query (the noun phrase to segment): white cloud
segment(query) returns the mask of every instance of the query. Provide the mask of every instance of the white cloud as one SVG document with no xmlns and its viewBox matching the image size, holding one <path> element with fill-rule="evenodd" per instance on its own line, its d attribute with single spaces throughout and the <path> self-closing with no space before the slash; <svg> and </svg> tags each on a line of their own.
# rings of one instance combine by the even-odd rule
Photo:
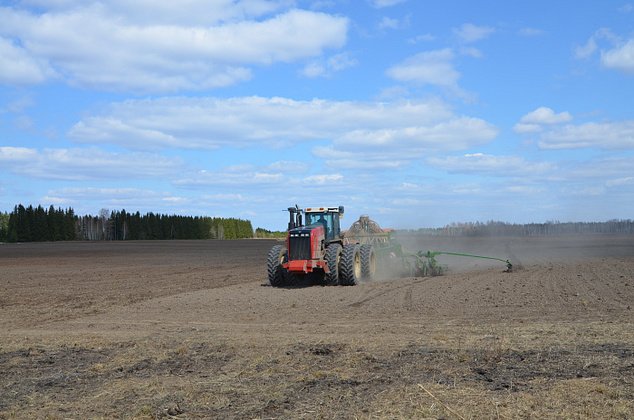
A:
<svg viewBox="0 0 634 420">
<path fill-rule="evenodd" d="M 460 54 L 465 56 L 469 56 L 475 58 L 481 58 L 483 57 L 483 53 L 479 49 L 472 47 L 461 47 L 459 50 Z"/>
<path fill-rule="evenodd" d="M 263 186 L 276 186 L 280 184 L 284 178 L 284 174 L 277 172 L 263 171 L 256 169 L 249 171 L 240 170 L 236 171 L 229 168 L 225 168 L 221 171 L 209 171 L 203 170 L 198 172 L 193 176 L 181 178 L 174 181 L 173 184 L 179 187 L 190 188 L 204 188 L 214 186 L 229 186 L 233 188 L 238 188 L 251 189 L 256 185 L 259 189 Z"/>
<path fill-rule="evenodd" d="M 433 35 L 428 33 L 426 34 L 418 35 L 412 38 L 408 39 L 408 43 L 415 44 L 423 42 L 430 42 L 435 40 L 437 38 Z"/>
<path fill-rule="evenodd" d="M 376 99 L 380 101 L 390 101 L 397 100 L 400 98 L 406 98 L 409 96 L 410 92 L 406 87 L 398 85 L 391 86 L 383 89 L 376 95 Z"/>
<path fill-rule="evenodd" d="M 232 198 L 236 195 L 242 201 L 254 201 L 266 202 L 270 196 L 286 196 L 291 201 L 297 200 L 298 195 L 305 197 L 300 201 L 305 201 L 310 195 L 308 191 L 317 189 L 332 192 L 340 190 L 345 191 L 347 187 L 344 176 L 339 173 L 322 173 L 300 176 L 296 173 L 287 171 L 276 172 L 269 168 L 261 166 L 253 166 L 247 170 L 228 167 L 224 167 L 211 171 L 203 170 L 187 175 L 175 180 L 173 184 L 181 189 L 200 190 L 211 189 L 217 193 L 201 196 L 207 201 L 218 201 L 226 200 L 237 201 Z M 258 190 L 258 194 L 253 194 L 254 187 Z"/>
<path fill-rule="evenodd" d="M 520 120 L 520 124 L 528 124 L 547 125 L 564 123 L 572 120 L 571 114 L 567 112 L 562 112 L 558 114 L 554 112 L 551 108 L 545 107 L 540 107 L 524 115 Z"/>
<path fill-rule="evenodd" d="M 397 190 L 402 191 L 406 191 L 417 192 L 423 189 L 423 186 L 420 185 L 415 183 L 407 182 L 403 182 L 401 185 L 396 188 Z"/>
<path fill-rule="evenodd" d="M 601 55 L 601 63 L 606 67 L 611 69 L 620 70 L 629 73 L 634 73 L 634 39 L 631 39 L 624 44 L 609 50 L 603 51 Z"/>
<path fill-rule="evenodd" d="M 340 53 L 332 56 L 328 58 L 328 67 L 334 71 L 340 71 L 356 65 L 358 61 L 352 57 L 349 53 Z"/>
<path fill-rule="evenodd" d="M 378 26 L 379 26 L 380 29 L 398 29 L 400 25 L 399 20 L 397 19 L 387 17 L 383 17 Z"/>
<path fill-rule="evenodd" d="M 309 63 L 303 68 L 302 73 L 305 77 L 312 78 L 321 77 L 327 75 L 327 70 L 324 63 L 318 61 L 314 61 Z"/>
<path fill-rule="evenodd" d="M 554 164 L 547 162 L 531 162 L 517 156 L 498 156 L 480 153 L 476 153 L 459 156 L 451 156 L 443 158 L 430 158 L 426 161 L 431 165 L 452 173 L 471 173 L 494 176 L 507 177 L 525 176 L 528 175 L 533 176 L 546 173 L 557 169 Z"/>
<path fill-rule="evenodd" d="M 298 173 L 308 171 L 308 165 L 306 162 L 294 161 L 276 161 L 266 166 L 266 171 L 285 172 Z"/>
<path fill-rule="evenodd" d="M 459 185 L 453 186 L 450 190 L 451 194 L 464 195 L 468 195 L 481 196 L 487 193 L 483 188 L 481 184 L 472 183 L 470 184 Z"/>
<path fill-rule="evenodd" d="M 116 15 L 119 19 L 129 23 L 174 23 L 188 25 L 206 25 L 257 18 L 294 6 L 295 2 L 291 0 L 189 0 L 185 2 L 176 2 L 164 0 L 137 0 L 133 2 L 125 0 L 110 0 L 106 2 L 91 0 L 21 0 L 14 2 L 26 7 L 57 13 L 67 13 L 86 8 L 97 7 L 108 15 Z"/>
<path fill-rule="evenodd" d="M 517 133 L 519 133 L 523 134 L 528 133 L 533 133 L 538 132 L 542 130 L 542 128 L 540 125 L 536 124 L 516 123 L 513 128 Z"/>
<path fill-rule="evenodd" d="M 620 38 L 616 35 L 608 28 L 600 28 L 591 36 L 585 44 L 581 46 L 577 46 L 575 49 L 575 54 L 576 58 L 580 59 L 584 59 L 588 58 L 594 54 L 599 48 L 599 42 L 603 42 L 606 41 L 611 44 L 615 45 L 621 42 Z"/>
<path fill-rule="evenodd" d="M 0 57 L 3 57 L 0 61 L 0 83 L 13 84 L 26 84 L 39 83 L 50 77 L 54 77 L 55 74 L 46 62 L 30 55 L 25 49 L 15 45 L 10 40 L 0 37 Z"/>
<path fill-rule="evenodd" d="M 467 148 L 477 143 L 489 141 L 497 135 L 497 129 L 491 125 L 480 119 L 468 117 L 456 117 L 449 120 L 433 124 L 389 129 L 371 130 L 354 130 L 335 140 L 334 144 L 351 148 L 359 147 L 383 149 L 388 148 L 410 147 L 415 149 L 440 150 L 458 150 Z"/>
<path fill-rule="evenodd" d="M 222 202 L 231 201 L 235 202 L 236 201 L 243 202 L 248 200 L 243 194 L 227 193 L 222 193 L 220 194 L 206 194 L 202 195 L 202 199 Z"/>
<path fill-rule="evenodd" d="M 304 178 L 304 183 L 311 185 L 328 185 L 334 183 L 341 182 L 344 177 L 340 174 L 322 174 L 318 175 L 314 175 Z"/>
<path fill-rule="evenodd" d="M 376 8 L 381 8 L 390 7 L 406 1 L 408 0 L 371 0 L 371 4 Z"/>
<path fill-rule="evenodd" d="M 313 149 L 313 154 L 318 157 L 323 158 L 327 166 L 337 170 L 342 169 L 362 172 L 375 172 L 390 171 L 405 167 L 411 163 L 412 157 L 399 155 L 398 153 L 383 153 L 361 150 L 354 152 L 339 149 L 332 147 L 318 147 Z"/>
<path fill-rule="evenodd" d="M 486 26 L 479 26 L 469 23 L 465 23 L 460 27 L 453 30 L 460 40 L 464 42 L 469 43 L 475 42 L 486 38 L 496 31 L 494 28 Z"/>
<path fill-rule="evenodd" d="M 37 151 L 34 149 L 19 147 L 3 146 L 5 147 L 0 147 L 0 162 L 21 164 L 27 163 L 37 157 Z"/>
<path fill-rule="evenodd" d="M 398 64 L 387 69 L 387 75 L 393 79 L 402 82 L 409 82 L 421 84 L 427 84 L 453 88 L 457 88 L 457 84 L 460 74 L 454 69 L 453 64 L 454 54 L 452 50 L 446 49 L 423 52 L 410 57 Z"/>
<path fill-rule="evenodd" d="M 497 129 L 493 126 L 482 120 L 466 117 L 455 117 L 450 120 L 424 126 L 418 126 L 387 130 L 357 130 L 335 140 L 333 146 L 313 148 L 313 154 L 325 160 L 326 164 L 332 167 L 354 169 L 371 169 L 375 170 L 394 169 L 408 165 L 411 161 L 441 150 L 461 150 L 486 143 L 497 136 Z"/>
<path fill-rule="evenodd" d="M 154 154 L 141 153 L 123 154 L 106 152 L 95 148 L 83 149 L 45 149 L 41 150 L 21 147 L 0 147 L 0 162 L 4 162 L 6 168 L 15 173 L 38 178 L 76 181 L 96 179 L 119 179 L 131 177 L 153 177 L 176 173 L 182 165 L 181 159 L 169 158 Z"/>
<path fill-rule="evenodd" d="M 382 133 L 402 133 L 410 138 L 426 135 L 433 136 L 426 144 L 434 143 L 439 147 L 454 149 L 459 144 L 471 141 L 457 138 L 466 134 L 467 139 L 491 138 L 493 129 L 482 120 L 454 116 L 446 104 L 438 100 L 422 102 L 403 101 L 382 103 L 315 100 L 300 101 L 284 98 L 242 97 L 225 99 L 217 98 L 191 98 L 176 97 L 151 100 L 133 100 L 113 104 L 104 115 L 87 117 L 73 126 L 68 135 L 77 142 L 114 144 L 131 149 L 190 148 L 245 147 L 265 144 L 276 146 L 298 141 L 321 140 L 350 141 L 362 131 L 369 133 L 374 138 Z M 473 135 L 465 131 L 473 128 Z"/>
<path fill-rule="evenodd" d="M 596 41 L 594 37 L 590 37 L 584 45 L 575 47 L 575 57 L 579 59 L 584 59 L 588 58 L 594 54 L 598 47 Z"/>
<path fill-rule="evenodd" d="M 94 198 L 99 197 L 112 197 L 118 199 L 125 199 L 141 197 L 157 197 L 156 193 L 150 190 L 146 190 L 137 188 L 108 188 L 86 187 L 69 187 L 67 188 L 63 188 L 50 190 L 48 193 L 53 196 L 62 196 L 68 200 L 77 200 Z"/>
<path fill-rule="evenodd" d="M 337 148 L 330 146 L 319 146 L 312 149 L 313 155 L 324 160 L 329 167 L 340 169 L 367 170 L 377 171 L 395 169 L 405 166 L 413 159 L 418 156 L 405 155 L 396 150 L 383 152 L 360 149 L 353 151 Z"/>
<path fill-rule="evenodd" d="M 624 40 L 619 37 L 606 28 L 601 28 L 592 35 L 585 44 L 575 48 L 575 57 L 579 59 L 586 59 L 594 55 L 595 51 L 600 51 L 600 64 L 606 68 L 629 73 L 634 73 L 634 37 Z M 602 41 L 610 44 L 610 46 L 601 48 L 599 44 Z"/>
<path fill-rule="evenodd" d="M 572 120 L 572 115 L 567 112 L 555 113 L 551 108 L 545 107 L 540 107 L 523 116 L 520 120 L 514 127 L 514 131 L 521 134 L 541 132 L 545 125 L 552 125 L 564 123 Z"/>
<path fill-rule="evenodd" d="M 202 201 L 198 196 L 195 201 L 188 197 L 181 197 L 173 195 L 172 193 L 139 188 L 119 187 L 69 187 L 50 189 L 43 198 L 43 202 L 57 205 L 72 206 L 77 214 L 95 214 L 101 209 L 126 209 L 133 212 L 138 211 L 144 212 L 149 211 L 156 212 L 159 208 L 162 212 L 177 213 L 191 215 L 196 213 L 191 211 L 192 206 Z"/>
<path fill-rule="evenodd" d="M 564 124 L 572 120 L 572 116 L 567 112 L 555 113 L 552 109 L 545 107 L 541 107 L 523 116 L 514 127 L 515 131 L 522 134 L 539 133 L 538 146 L 543 149 L 572 149 L 589 148 L 612 149 L 634 149 L 634 121 L 630 120 L 618 122 L 590 122 L 579 124 Z"/>
<path fill-rule="evenodd" d="M 545 149 L 570 149 L 589 148 L 612 149 L 634 149 L 634 121 L 630 121 L 597 123 L 591 122 L 578 125 L 566 125 L 543 133 L 538 143 L 539 147 Z"/>
<path fill-rule="evenodd" d="M 503 191 L 507 193 L 516 194 L 523 196 L 539 194 L 544 193 L 545 189 L 541 187 L 525 185 L 513 185 L 506 187 Z"/>
<path fill-rule="evenodd" d="M 188 198 L 175 196 L 167 196 L 162 198 L 162 201 L 170 203 L 186 203 L 190 201 Z"/>
<path fill-rule="evenodd" d="M 595 197 L 600 196 L 605 194 L 606 190 L 604 186 L 580 186 L 582 187 L 570 188 L 565 188 L 563 191 L 566 195 L 584 197 Z"/>
<path fill-rule="evenodd" d="M 630 4 L 632 3 L 627 3 L 622 6 L 623 7 L 618 8 L 618 11 L 622 13 L 629 13 L 633 11 L 634 11 L 634 5 Z"/>
<path fill-rule="evenodd" d="M 616 179 L 623 179 L 631 176 L 634 165 L 634 156 L 618 157 L 613 157 L 597 159 L 593 159 L 583 162 L 573 163 L 569 164 L 567 170 L 562 174 L 560 179 L 566 181 L 604 180 L 608 181 Z"/>
<path fill-rule="evenodd" d="M 129 101 L 113 104 L 106 114 L 86 118 L 75 125 L 70 132 L 70 137 L 79 142 L 113 144 L 132 149 L 190 148 L 211 149 L 221 147 L 273 147 L 308 141 L 329 141 L 329 145 L 314 147 L 313 154 L 332 166 L 340 165 L 350 168 L 372 167 L 391 168 L 402 166 L 430 151 L 462 150 L 486 143 L 496 137 L 498 129 L 482 119 L 453 114 L 448 105 L 439 100 L 382 102 L 342 102 L 321 100 L 301 101 L 283 98 L 244 97 L 224 99 L 216 98 L 177 98 Z M 281 164 L 261 169 L 264 173 L 281 171 Z M 254 168 L 239 168 L 249 173 Z"/>
<path fill-rule="evenodd" d="M 312 61 L 306 65 L 302 71 L 302 74 L 306 77 L 312 78 L 317 77 L 330 77 L 335 73 L 357 65 L 357 60 L 352 57 L 349 53 L 344 52 L 342 53 L 336 54 L 324 60 L 324 59 Z"/>
<path fill-rule="evenodd" d="M 410 25 L 410 16 L 408 15 L 401 19 L 384 16 L 378 24 L 378 28 L 381 30 L 396 30 L 409 27 Z"/>
<path fill-rule="evenodd" d="M 215 14 L 209 10 L 196 16 L 217 16 L 204 22 L 192 22 L 177 13 L 170 15 L 176 7 L 191 13 L 190 9 L 175 3 L 168 3 L 137 5 L 139 14 L 127 14 L 129 7 L 123 7 L 124 2 L 117 3 L 118 7 L 110 7 L 97 3 L 82 6 L 74 4 L 66 10 L 55 10 L 40 14 L 9 8 L 0 8 L 0 35 L 19 40 L 21 49 L 4 42 L 0 45 L 0 49 L 16 57 L 15 62 L 25 68 L 23 77 L 34 83 L 51 76 L 42 69 L 52 68 L 70 83 L 109 89 L 130 89 L 153 92 L 205 89 L 229 85 L 249 79 L 252 75 L 249 66 L 294 61 L 321 55 L 327 48 L 340 48 L 346 41 L 348 22 L 346 18 L 315 12 L 293 9 L 258 20 L 241 20 L 279 9 L 285 2 L 223 2 L 214 4 L 216 9 L 227 12 Z M 139 13 L 147 6 L 149 16 L 159 15 L 154 21 Z M 195 2 L 195 7 L 203 8 L 204 2 Z M 10 68 L 1 70 L 5 73 L 16 72 Z"/>
<path fill-rule="evenodd" d="M 519 35 L 529 37 L 542 36 L 545 32 L 542 30 L 537 28 L 527 27 L 523 27 L 525 28 L 521 28 L 518 32 Z"/>
<path fill-rule="evenodd" d="M 607 181 L 606 184 L 607 187 L 616 187 L 630 185 L 634 185 L 634 177 L 630 176 L 626 177 L 625 177 L 613 179 Z"/>
<path fill-rule="evenodd" d="M 0 114 L 5 113 L 20 114 L 24 112 L 35 104 L 32 95 L 26 94 L 28 95 L 22 95 L 8 102 L 1 107 L 0 108 Z"/>
</svg>

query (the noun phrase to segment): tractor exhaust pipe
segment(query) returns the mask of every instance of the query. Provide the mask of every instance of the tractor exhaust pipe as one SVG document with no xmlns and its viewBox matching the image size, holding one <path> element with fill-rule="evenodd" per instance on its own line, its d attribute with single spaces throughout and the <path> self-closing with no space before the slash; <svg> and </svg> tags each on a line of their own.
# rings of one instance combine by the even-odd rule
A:
<svg viewBox="0 0 634 420">
<path fill-rule="evenodd" d="M 290 207 L 286 210 L 288 210 L 290 218 L 288 225 L 288 229 L 289 231 L 295 228 L 296 226 L 295 216 L 296 210 L 294 207 Z"/>
<path fill-rule="evenodd" d="M 296 207 L 290 207 L 287 209 L 289 212 L 289 219 L 288 230 L 294 229 L 294 228 L 303 226 L 302 215 L 303 210 L 298 207 L 298 205 L 294 206 Z"/>
</svg>

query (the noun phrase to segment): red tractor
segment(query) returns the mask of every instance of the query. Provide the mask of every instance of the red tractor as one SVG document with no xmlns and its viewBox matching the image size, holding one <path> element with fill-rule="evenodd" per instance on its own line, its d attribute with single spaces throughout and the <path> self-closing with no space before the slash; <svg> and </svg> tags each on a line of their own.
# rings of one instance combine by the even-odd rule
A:
<svg viewBox="0 0 634 420">
<path fill-rule="evenodd" d="M 372 244 L 345 243 L 340 227 L 340 220 L 344 212 L 344 207 L 314 207 L 302 209 L 296 206 L 288 208 L 290 218 L 286 240 L 286 245 L 275 245 L 269 252 L 267 262 L 268 280 L 273 287 L 291 286 L 303 277 L 310 276 L 327 285 L 354 285 L 363 280 L 372 279 L 376 270 L 376 259 Z"/>
</svg>

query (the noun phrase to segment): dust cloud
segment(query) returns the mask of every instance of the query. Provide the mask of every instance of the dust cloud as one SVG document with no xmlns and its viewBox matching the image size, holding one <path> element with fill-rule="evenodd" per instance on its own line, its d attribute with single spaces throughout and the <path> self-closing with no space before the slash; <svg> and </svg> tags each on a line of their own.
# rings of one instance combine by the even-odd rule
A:
<svg viewBox="0 0 634 420">
<path fill-rule="evenodd" d="M 629 235 L 611 235 L 597 234 L 532 237 L 451 237 L 433 236 L 404 232 L 397 232 L 394 239 L 410 252 L 416 252 L 420 250 L 445 251 L 471 254 L 498 258 L 508 260 L 513 264 L 513 270 L 519 270 L 528 265 L 561 262 L 578 262 L 588 258 L 613 256 L 622 257 L 634 255 L 634 249 Z M 448 268 L 452 272 L 461 272 L 498 267 L 503 270 L 505 266 L 501 261 L 445 255 L 436 256 L 437 261 Z"/>
</svg>

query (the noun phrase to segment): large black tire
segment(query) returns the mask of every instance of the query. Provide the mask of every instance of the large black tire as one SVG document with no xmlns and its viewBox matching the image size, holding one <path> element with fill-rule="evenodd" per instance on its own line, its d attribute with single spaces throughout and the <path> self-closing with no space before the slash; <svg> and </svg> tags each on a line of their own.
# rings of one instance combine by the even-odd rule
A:
<svg viewBox="0 0 634 420">
<path fill-rule="evenodd" d="M 361 277 L 361 261 L 360 248 L 358 244 L 348 244 L 343 247 L 339 268 L 340 280 L 340 285 L 351 286 L 357 284 Z"/>
<path fill-rule="evenodd" d="M 341 258 L 342 248 L 339 243 L 332 243 L 327 247 L 325 255 L 325 260 L 328 266 L 330 272 L 325 274 L 324 280 L 326 285 L 331 286 L 335 286 L 340 284 L 339 267 Z"/>
<path fill-rule="evenodd" d="M 362 279 L 367 281 L 373 279 L 376 272 L 376 257 L 373 246 L 369 244 L 364 244 L 360 246 L 361 262 Z"/>
<path fill-rule="evenodd" d="M 286 271 L 282 265 L 285 261 L 287 257 L 287 249 L 282 245 L 274 245 L 269 252 L 267 260 L 267 265 L 268 279 L 271 286 L 276 287 L 282 287 L 286 285 L 288 276 Z"/>
</svg>

